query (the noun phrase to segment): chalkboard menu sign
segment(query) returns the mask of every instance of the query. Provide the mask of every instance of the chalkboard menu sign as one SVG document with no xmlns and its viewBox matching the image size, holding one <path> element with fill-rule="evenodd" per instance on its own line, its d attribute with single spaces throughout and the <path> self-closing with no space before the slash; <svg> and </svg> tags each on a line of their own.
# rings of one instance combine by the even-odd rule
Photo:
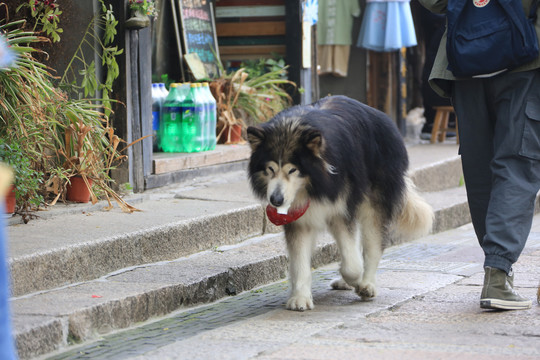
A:
<svg viewBox="0 0 540 360">
<path fill-rule="evenodd" d="M 210 0 L 178 0 L 185 54 L 197 53 L 203 64 L 209 77 L 213 78 L 219 77 L 220 73 L 218 64 L 219 60 L 219 53 L 216 36 L 213 8 Z"/>
</svg>

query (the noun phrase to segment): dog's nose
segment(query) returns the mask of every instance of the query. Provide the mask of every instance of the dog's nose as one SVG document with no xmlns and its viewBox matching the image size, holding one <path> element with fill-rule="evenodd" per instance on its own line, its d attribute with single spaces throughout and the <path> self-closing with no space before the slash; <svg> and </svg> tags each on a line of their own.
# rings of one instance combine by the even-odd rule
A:
<svg viewBox="0 0 540 360">
<path fill-rule="evenodd" d="M 283 196 L 280 191 L 275 191 L 271 194 L 270 198 L 270 202 L 274 207 L 278 207 L 282 205 L 283 205 L 284 200 Z"/>
</svg>

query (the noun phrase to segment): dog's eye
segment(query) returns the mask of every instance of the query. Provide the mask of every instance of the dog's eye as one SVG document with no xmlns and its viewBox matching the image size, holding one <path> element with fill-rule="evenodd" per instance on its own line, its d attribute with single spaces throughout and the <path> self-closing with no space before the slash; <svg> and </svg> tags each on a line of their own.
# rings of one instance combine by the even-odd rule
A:
<svg viewBox="0 0 540 360">
<path fill-rule="evenodd" d="M 272 166 L 268 166 L 268 170 L 273 174 L 275 174 L 275 171 L 273 167 Z"/>
<path fill-rule="evenodd" d="M 298 170 L 295 168 L 291 168 L 293 169 L 290 169 L 288 173 L 289 175 L 294 173 Z"/>
</svg>

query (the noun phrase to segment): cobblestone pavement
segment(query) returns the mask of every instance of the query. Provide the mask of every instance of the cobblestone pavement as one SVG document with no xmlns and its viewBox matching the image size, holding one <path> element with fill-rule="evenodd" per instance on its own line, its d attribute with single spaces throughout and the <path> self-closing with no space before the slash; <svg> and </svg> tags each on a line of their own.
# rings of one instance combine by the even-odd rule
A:
<svg viewBox="0 0 540 360">
<path fill-rule="evenodd" d="M 540 308 L 535 301 L 532 310 L 515 312 L 496 312 L 480 310 L 478 302 L 483 279 L 482 262 L 483 256 L 474 238 L 471 226 L 467 225 L 461 228 L 430 236 L 417 241 L 388 249 L 383 257 L 378 274 L 379 294 L 373 301 L 363 302 L 352 291 L 334 291 L 329 289 L 329 281 L 337 276 L 337 264 L 315 270 L 313 284 L 315 309 L 301 313 L 284 310 L 284 306 L 288 293 L 288 284 L 285 280 L 208 305 L 184 310 L 153 322 L 107 336 L 97 342 L 82 345 L 64 353 L 53 355 L 50 359 L 336 359 L 364 358 L 369 359 L 509 359 L 540 359 Z M 534 298 L 540 277 L 540 230 L 537 224 L 531 234 L 527 247 L 516 266 L 516 285 L 522 295 Z"/>
</svg>

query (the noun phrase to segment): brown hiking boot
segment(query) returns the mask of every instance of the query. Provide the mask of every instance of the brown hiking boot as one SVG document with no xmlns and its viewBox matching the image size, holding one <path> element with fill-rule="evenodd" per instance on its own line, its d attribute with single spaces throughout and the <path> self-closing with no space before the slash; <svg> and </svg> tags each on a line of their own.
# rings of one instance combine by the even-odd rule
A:
<svg viewBox="0 0 540 360">
<path fill-rule="evenodd" d="M 522 297 L 515 292 L 508 280 L 509 276 L 511 279 L 510 283 L 513 283 L 513 274 L 508 276 L 505 271 L 498 269 L 489 267 L 485 267 L 485 272 L 484 283 L 481 295 L 480 303 L 480 307 L 486 309 L 517 310 L 523 310 L 531 308 L 532 304 L 531 300 Z"/>
</svg>

